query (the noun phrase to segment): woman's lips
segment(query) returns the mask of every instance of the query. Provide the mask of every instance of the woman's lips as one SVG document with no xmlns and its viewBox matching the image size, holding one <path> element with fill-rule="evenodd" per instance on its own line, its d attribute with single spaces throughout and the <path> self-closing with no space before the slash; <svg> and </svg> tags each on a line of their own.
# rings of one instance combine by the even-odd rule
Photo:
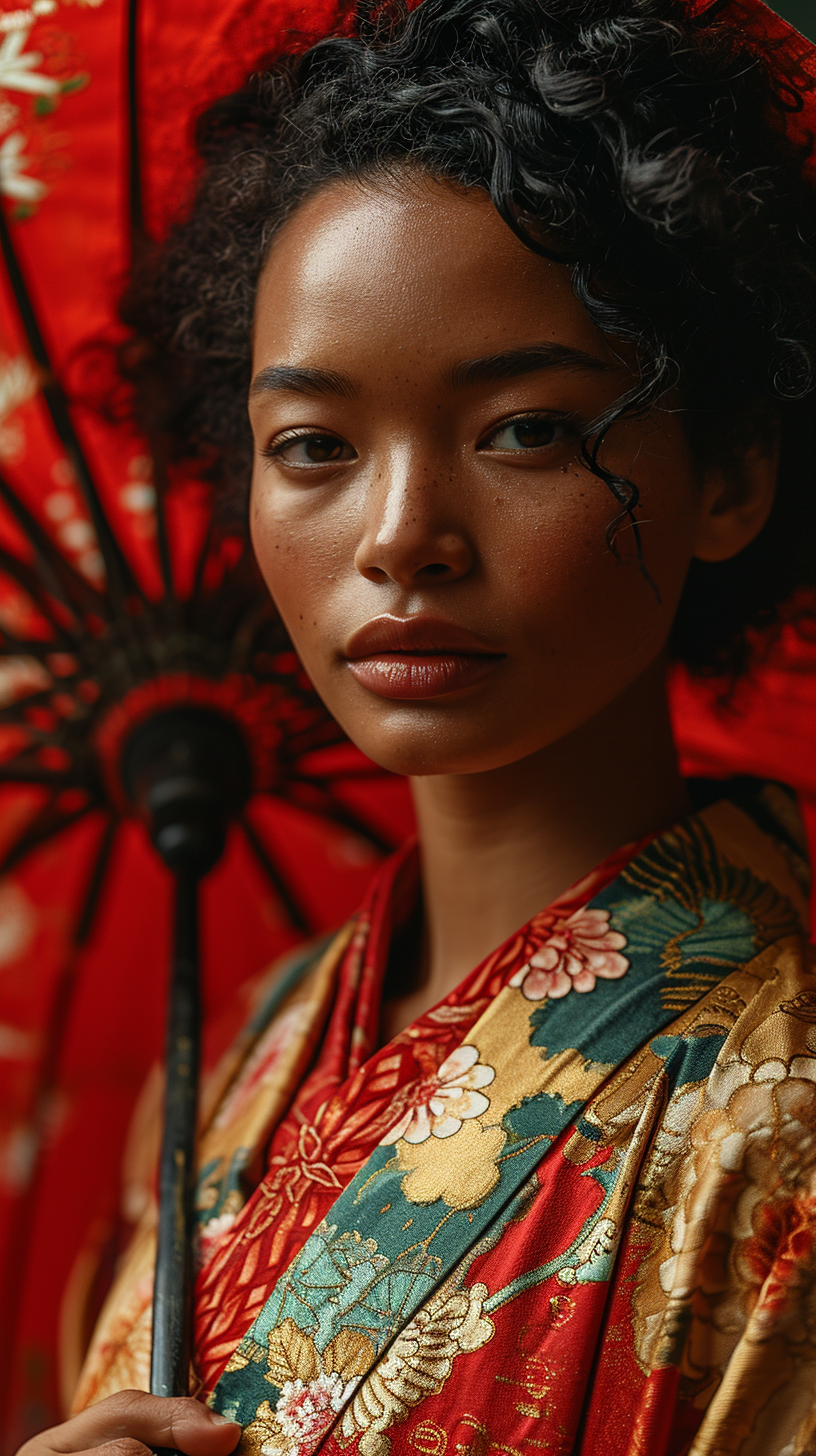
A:
<svg viewBox="0 0 816 1456">
<path fill-rule="evenodd" d="M 376 694 L 393 699 L 419 699 L 435 697 L 467 687 L 481 680 L 491 672 L 501 660 L 500 656 L 452 654 L 386 654 L 350 661 L 348 667 L 358 682 Z"/>
<path fill-rule="evenodd" d="M 369 621 L 350 638 L 344 654 L 351 672 L 360 684 L 378 695 L 393 699 L 421 699 L 435 697 L 465 689 L 488 676 L 504 658 L 505 654 L 492 649 L 474 632 L 442 619 L 423 616 L 400 618 L 387 615 Z"/>
</svg>

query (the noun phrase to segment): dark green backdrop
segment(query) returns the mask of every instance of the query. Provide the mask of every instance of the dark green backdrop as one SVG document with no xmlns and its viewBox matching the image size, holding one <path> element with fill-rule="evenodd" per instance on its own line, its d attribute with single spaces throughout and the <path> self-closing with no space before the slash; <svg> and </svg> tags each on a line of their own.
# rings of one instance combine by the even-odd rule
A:
<svg viewBox="0 0 816 1456">
<path fill-rule="evenodd" d="M 786 19 L 812 40 L 816 41 L 816 0 L 774 0 L 770 7 Z"/>
</svg>

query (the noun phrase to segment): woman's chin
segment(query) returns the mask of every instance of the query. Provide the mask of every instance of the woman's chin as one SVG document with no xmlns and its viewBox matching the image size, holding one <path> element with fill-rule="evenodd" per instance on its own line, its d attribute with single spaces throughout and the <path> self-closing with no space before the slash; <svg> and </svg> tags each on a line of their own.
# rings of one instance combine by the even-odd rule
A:
<svg viewBox="0 0 816 1456">
<path fill-rule="evenodd" d="M 526 745 L 509 745 L 506 738 L 483 741 L 461 741 L 458 735 L 453 735 L 456 741 L 448 741 L 446 735 L 426 727 L 423 731 L 403 732 L 353 733 L 346 731 L 361 751 L 380 767 L 389 772 L 409 777 L 476 774 L 497 769 L 527 755 L 531 748 Z"/>
</svg>

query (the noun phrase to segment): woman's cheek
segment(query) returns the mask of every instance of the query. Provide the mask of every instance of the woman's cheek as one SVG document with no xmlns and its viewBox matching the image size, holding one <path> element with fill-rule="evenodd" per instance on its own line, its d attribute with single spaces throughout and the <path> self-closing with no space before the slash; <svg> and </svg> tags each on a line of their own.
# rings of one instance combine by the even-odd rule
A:
<svg viewBox="0 0 816 1456">
<path fill-rule="evenodd" d="M 508 606 L 523 618 L 522 630 L 530 655 L 537 657 L 552 689 L 555 685 L 578 705 L 596 694 L 603 698 L 625 685 L 634 671 L 644 667 L 663 649 L 686 568 L 688 551 L 680 531 L 675 546 L 668 530 L 651 537 L 643 532 L 643 564 L 638 560 L 634 532 L 625 526 L 618 538 L 618 557 L 606 546 L 606 530 L 617 509 L 613 497 L 601 482 L 587 484 L 585 480 L 573 480 L 574 493 L 541 522 L 518 523 L 515 548 L 500 566 L 508 586 Z"/>
<path fill-rule="evenodd" d="M 337 689 L 335 681 L 338 655 L 345 639 L 359 622 L 351 618 L 338 599 L 338 569 L 334 554 L 327 551 L 326 536 L 312 528 L 302 530 L 280 519 L 273 522 L 263 515 L 253 529 L 253 544 L 265 582 L 303 667 L 332 712 Z"/>
<path fill-rule="evenodd" d="M 309 557 L 315 545 L 315 532 L 304 525 L 268 485 L 253 486 L 250 509 L 250 532 L 253 549 L 268 589 L 282 615 L 299 617 L 306 602 L 309 586 L 318 576 L 318 563 Z"/>
</svg>

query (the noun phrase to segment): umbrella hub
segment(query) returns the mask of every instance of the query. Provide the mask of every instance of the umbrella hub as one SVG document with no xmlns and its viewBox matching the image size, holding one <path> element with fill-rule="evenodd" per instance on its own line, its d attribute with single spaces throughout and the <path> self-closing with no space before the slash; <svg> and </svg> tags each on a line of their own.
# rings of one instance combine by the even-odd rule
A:
<svg viewBox="0 0 816 1456">
<path fill-rule="evenodd" d="M 148 824 L 154 846 L 173 873 L 198 877 L 214 866 L 223 850 L 228 822 L 238 814 L 249 796 L 252 779 L 250 756 L 243 736 L 235 723 L 216 711 L 199 707 L 177 707 L 158 712 L 135 727 L 125 742 L 121 762 L 122 780 L 132 808 Z"/>
</svg>

